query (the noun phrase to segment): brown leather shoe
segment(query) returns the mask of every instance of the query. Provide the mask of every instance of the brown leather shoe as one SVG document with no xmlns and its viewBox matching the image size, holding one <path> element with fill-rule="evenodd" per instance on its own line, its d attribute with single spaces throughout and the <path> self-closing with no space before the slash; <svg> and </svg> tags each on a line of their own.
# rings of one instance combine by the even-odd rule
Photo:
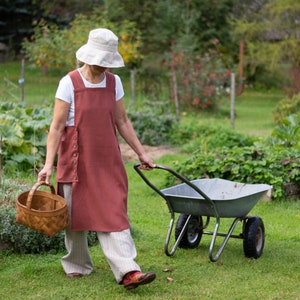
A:
<svg viewBox="0 0 300 300">
<path fill-rule="evenodd" d="M 123 284 L 125 289 L 129 290 L 137 288 L 140 284 L 141 285 L 147 284 L 151 282 L 156 278 L 156 274 L 152 272 L 144 273 L 143 273 L 139 271 L 134 271 L 126 274 L 123 280 Z"/>
<path fill-rule="evenodd" d="M 69 273 L 65 275 L 69 278 L 78 278 L 83 276 L 83 274 L 79 273 Z"/>
</svg>

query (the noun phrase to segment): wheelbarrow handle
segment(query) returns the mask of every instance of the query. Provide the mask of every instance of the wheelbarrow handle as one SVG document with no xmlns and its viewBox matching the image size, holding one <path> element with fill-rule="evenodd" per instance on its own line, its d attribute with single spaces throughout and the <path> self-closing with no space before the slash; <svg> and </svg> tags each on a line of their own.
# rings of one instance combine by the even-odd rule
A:
<svg viewBox="0 0 300 300">
<path fill-rule="evenodd" d="M 170 173 L 188 185 L 197 192 L 205 199 L 209 202 L 214 210 L 215 210 L 215 206 L 212 200 L 201 190 L 195 185 L 186 178 L 169 167 L 162 165 L 156 164 L 154 168 L 164 170 Z M 166 199 L 165 195 L 152 183 L 149 180 L 141 170 L 142 169 L 138 168 L 142 165 L 138 163 L 134 165 L 134 168 L 137 172 L 142 178 L 145 182 L 148 185 L 160 195 L 164 198 Z"/>
<path fill-rule="evenodd" d="M 145 175 L 143 171 L 140 168 L 141 164 L 139 163 L 138 163 L 134 165 L 134 167 L 135 171 L 139 174 L 146 184 L 149 186 L 161 196 L 164 198 L 165 198 L 165 195 L 151 182 L 149 180 Z M 166 169 L 167 167 L 160 165 L 156 164 L 154 168 L 159 169 Z"/>
</svg>

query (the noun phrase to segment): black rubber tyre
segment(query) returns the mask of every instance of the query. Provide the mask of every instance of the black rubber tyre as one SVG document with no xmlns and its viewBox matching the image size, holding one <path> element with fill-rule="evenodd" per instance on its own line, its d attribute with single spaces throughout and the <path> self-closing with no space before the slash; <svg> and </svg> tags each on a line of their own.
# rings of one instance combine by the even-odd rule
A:
<svg viewBox="0 0 300 300">
<path fill-rule="evenodd" d="M 178 246 L 181 248 L 196 248 L 199 244 L 201 240 L 202 236 L 202 231 L 203 221 L 201 216 L 192 216 L 189 221 L 186 231 L 183 236 Z M 175 231 L 175 240 L 177 240 L 184 226 L 189 215 L 184 214 L 180 214 L 177 221 Z"/>
<path fill-rule="evenodd" d="M 250 217 L 247 221 L 245 226 L 244 233 L 244 238 L 243 243 L 244 253 L 246 257 L 253 258 L 257 259 L 258 258 L 262 255 L 264 246 L 265 235 L 265 231 L 263 222 L 261 218 L 257 217 Z"/>
</svg>

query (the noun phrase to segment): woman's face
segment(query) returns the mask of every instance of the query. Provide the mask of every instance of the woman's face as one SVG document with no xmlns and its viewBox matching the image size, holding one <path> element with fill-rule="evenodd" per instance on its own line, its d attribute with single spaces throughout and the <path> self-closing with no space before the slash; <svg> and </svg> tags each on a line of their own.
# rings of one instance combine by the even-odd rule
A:
<svg viewBox="0 0 300 300">
<path fill-rule="evenodd" d="M 95 65 L 90 65 L 90 69 L 92 73 L 97 74 L 98 74 L 98 75 L 103 73 L 107 68 Z"/>
</svg>

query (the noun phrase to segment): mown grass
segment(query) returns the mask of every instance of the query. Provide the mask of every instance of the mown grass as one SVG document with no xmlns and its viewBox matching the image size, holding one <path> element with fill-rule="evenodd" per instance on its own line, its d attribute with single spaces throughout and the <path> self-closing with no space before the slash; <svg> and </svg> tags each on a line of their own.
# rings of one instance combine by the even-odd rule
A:
<svg viewBox="0 0 300 300">
<path fill-rule="evenodd" d="M 234 127 L 236 130 L 242 133 L 257 136 L 265 137 L 269 135 L 275 126 L 274 119 L 273 111 L 278 101 L 283 98 L 283 94 L 280 92 L 275 93 L 247 91 L 245 91 L 241 96 L 237 97 L 235 106 L 236 110 L 236 115 Z"/>
<path fill-rule="evenodd" d="M 54 101 L 55 92 L 60 78 L 66 74 L 55 71 L 49 72 L 44 76 L 41 69 L 34 69 L 29 65 L 25 64 L 24 81 L 24 102 L 26 106 L 39 105 L 47 105 Z M 21 85 L 19 84 L 19 80 L 21 77 L 21 62 L 17 61 L 14 62 L 0 63 L 0 101 L 10 101 L 21 102 L 20 96 L 21 90 Z M 7 83 L 4 79 L 8 79 L 13 85 Z"/>
<path fill-rule="evenodd" d="M 170 218 L 169 212 L 164 200 L 141 181 L 141 177 L 132 169 L 133 163 L 127 163 L 126 167 L 129 175 L 129 214 L 134 238 L 138 252 L 137 260 L 144 271 L 153 271 L 157 273 L 157 279 L 151 284 L 131 291 L 127 291 L 116 283 L 99 246 L 94 246 L 90 250 L 94 263 L 95 270 L 90 276 L 79 279 L 69 279 L 65 277 L 60 264 L 60 259 L 63 253 L 42 255 L 10 255 L 0 254 L 0 299 L 7 299 L 187 299 L 300 299 L 300 293 L 300 267 L 299 263 L 300 231 L 300 201 L 265 202 L 261 201 L 253 208 L 251 215 L 259 215 L 263 220 L 265 225 L 266 233 L 264 254 L 258 260 L 246 258 L 243 253 L 242 239 L 230 239 L 219 260 L 215 263 L 210 262 L 207 251 L 212 237 L 204 235 L 198 248 L 188 250 L 178 248 L 173 257 L 169 257 L 164 254 L 164 244 Z M 164 187 L 164 171 L 156 170 L 150 173 L 150 178 L 157 187 Z M 169 155 L 157 161 L 163 164 L 167 164 L 172 167 L 175 161 L 180 162 L 182 157 L 174 155 Z M 221 223 L 222 230 L 227 231 L 232 219 L 223 219 Z M 216 243 L 220 244 L 221 238 Z M 242 229 L 237 225 L 238 230 Z"/>
<path fill-rule="evenodd" d="M 166 203 L 161 197 L 147 186 L 133 169 L 133 163 L 126 163 L 129 180 L 129 195 L 128 210 L 138 254 L 137 260 L 144 271 L 153 271 L 157 273 L 157 278 L 152 284 L 127 292 L 122 286 L 117 285 L 99 246 L 90 247 L 90 251 L 94 262 L 95 271 L 90 276 L 79 279 L 67 279 L 62 270 L 60 260 L 64 253 L 41 255 L 18 255 L 0 251 L 0 299 L 58 299 L 170 299 L 271 299 L 300 299 L 300 265 L 299 261 L 300 235 L 300 201 L 260 202 L 251 210 L 251 215 L 258 215 L 263 219 L 266 231 L 264 254 L 258 260 L 246 258 L 243 253 L 242 240 L 230 239 L 219 260 L 215 263 L 209 262 L 208 253 L 211 236 L 203 236 L 198 248 L 190 250 L 178 249 L 173 257 L 166 256 L 163 249 L 170 218 Z M 272 109 L 280 98 L 280 94 L 270 94 L 247 91 L 236 100 L 236 120 L 235 127 L 237 131 L 260 136 L 267 136 L 273 128 Z M 53 99 L 59 76 L 53 74 L 43 78 L 33 71 L 31 79 L 29 70 L 25 82 L 25 93 L 27 93 L 30 105 L 37 103 L 43 106 L 43 99 Z M 202 122 L 230 126 L 228 103 L 224 103 L 223 114 L 215 116 L 188 112 L 182 115 L 182 122 Z M 165 156 L 155 162 L 172 167 L 186 159 L 182 154 Z M 164 174 L 158 170 L 147 173 L 159 188 L 165 187 Z M 232 219 L 222 219 L 221 230 L 227 231 Z M 18 80 L 18 67 L 16 63 L 15 71 L 10 71 L 9 80 Z M 5 65 L 1 64 L 1 77 Z M 0 83 L 1 96 L 4 88 Z M 221 238 L 219 238 L 216 246 L 220 245 Z M 241 229 L 237 225 L 237 231 Z"/>
<path fill-rule="evenodd" d="M 235 113 L 234 122 L 232 125 L 230 114 L 230 99 L 223 99 L 220 105 L 220 109 L 217 111 L 212 113 L 203 112 L 185 111 L 181 113 L 181 122 L 185 122 L 191 124 L 200 123 L 198 124 L 214 125 L 218 125 L 222 127 L 234 128 L 237 132 L 257 137 L 266 137 L 270 135 L 275 126 L 273 111 L 279 100 L 280 100 L 284 97 L 281 91 L 274 92 L 261 92 L 250 89 L 244 91 L 241 95 L 236 97 L 235 102 Z"/>
</svg>

